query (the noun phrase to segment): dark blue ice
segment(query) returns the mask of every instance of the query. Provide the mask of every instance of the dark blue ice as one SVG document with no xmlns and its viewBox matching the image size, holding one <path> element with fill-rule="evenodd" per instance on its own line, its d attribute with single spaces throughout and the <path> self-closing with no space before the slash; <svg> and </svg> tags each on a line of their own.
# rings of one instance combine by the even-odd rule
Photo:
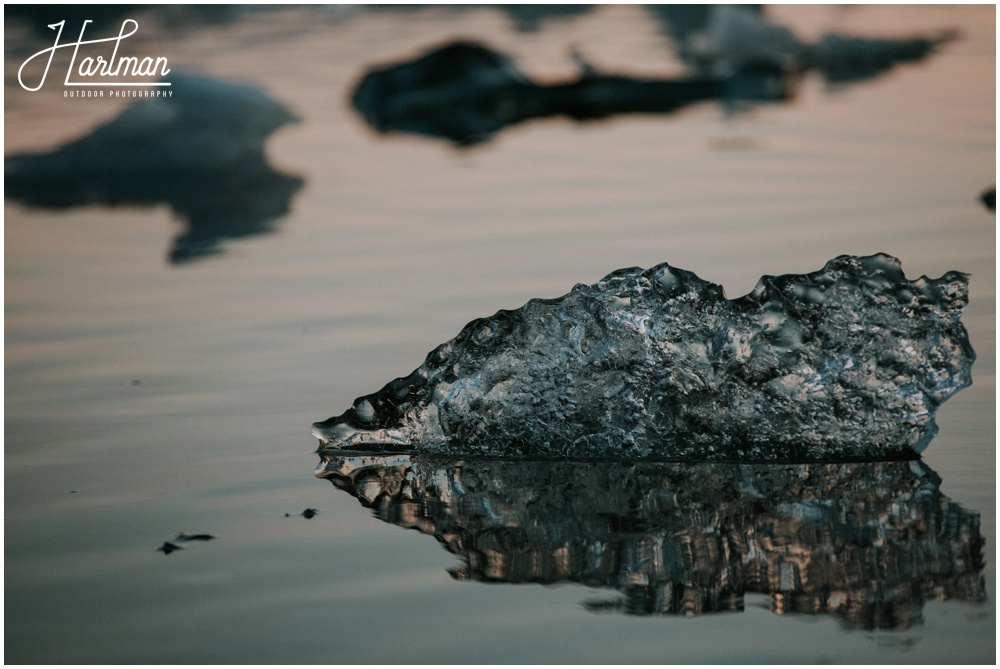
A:
<svg viewBox="0 0 1000 669">
<path fill-rule="evenodd" d="M 579 284 L 561 298 L 531 300 L 520 308 L 470 322 L 455 338 L 434 349 L 416 371 L 356 400 L 344 413 L 314 425 L 323 458 L 344 449 L 529 458 L 642 460 L 820 461 L 906 459 L 923 451 L 938 430 L 934 418 L 939 405 L 971 382 L 970 370 L 975 356 L 960 318 L 968 300 L 968 275 L 951 271 L 937 279 L 906 279 L 897 260 L 885 254 L 866 257 L 840 256 L 809 275 L 764 276 L 749 295 L 729 301 L 720 286 L 668 265 L 618 270 L 592 285 Z"/>
</svg>

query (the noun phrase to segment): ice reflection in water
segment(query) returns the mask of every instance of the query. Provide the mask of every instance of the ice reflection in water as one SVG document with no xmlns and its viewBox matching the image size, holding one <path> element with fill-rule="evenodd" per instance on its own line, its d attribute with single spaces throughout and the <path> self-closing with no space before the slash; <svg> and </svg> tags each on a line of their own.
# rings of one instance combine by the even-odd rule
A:
<svg viewBox="0 0 1000 669">
<path fill-rule="evenodd" d="M 354 452 L 327 458 L 316 473 L 374 510 L 378 519 L 434 536 L 446 550 L 461 558 L 464 565 L 451 571 L 455 579 L 511 583 L 573 582 L 616 590 L 620 594 L 584 604 L 593 610 L 620 610 L 632 614 L 698 614 L 743 610 L 745 593 L 767 593 L 775 613 L 832 614 L 852 629 L 904 629 L 920 622 L 924 603 L 929 600 L 985 601 L 983 546 L 978 514 L 967 510 L 940 493 L 941 478 L 922 461 L 766 465 L 758 464 L 625 463 L 586 461 L 457 460 L 413 455 L 367 455 Z"/>
</svg>

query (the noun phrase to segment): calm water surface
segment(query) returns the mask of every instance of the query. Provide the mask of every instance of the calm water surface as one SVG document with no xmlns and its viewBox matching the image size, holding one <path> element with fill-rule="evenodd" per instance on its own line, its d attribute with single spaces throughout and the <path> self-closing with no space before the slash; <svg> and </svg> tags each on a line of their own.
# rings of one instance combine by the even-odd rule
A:
<svg viewBox="0 0 1000 669">
<path fill-rule="evenodd" d="M 381 12 L 315 9 L 239 12 L 211 24 L 179 11 L 142 11 L 136 50 L 169 56 L 171 67 L 262 87 L 301 119 L 273 134 L 266 148 L 273 168 L 303 181 L 268 232 L 221 241 L 221 253 L 185 263 L 169 263 L 170 249 L 187 224 L 166 202 L 52 209 L 5 201 L 5 661 L 18 663 L 715 662 L 993 662 L 995 658 L 995 218 L 976 198 L 995 182 L 995 10 L 994 6 L 773 7 L 767 16 L 809 42 L 827 32 L 898 37 L 958 28 L 962 36 L 921 63 L 901 65 L 882 76 L 836 88 L 806 76 L 794 100 L 732 115 L 710 102 L 667 116 L 632 116 L 582 124 L 556 119 L 524 123 L 466 151 L 427 137 L 377 135 L 349 108 L 349 92 L 368 68 L 415 55 L 450 38 L 484 39 L 539 81 L 575 77 L 574 48 L 602 70 L 646 76 L 677 76 L 684 70 L 669 39 L 643 9 L 613 5 L 518 32 L 507 15 L 492 9 Z M 471 319 L 593 282 L 616 268 L 671 262 L 742 296 L 761 275 L 816 271 L 832 256 L 881 252 L 896 255 L 910 278 L 959 270 L 972 274 L 971 301 L 964 319 L 977 355 L 973 383 L 938 411 L 940 430 L 921 463 L 940 478 L 927 506 L 906 506 L 886 482 L 887 507 L 871 523 L 911 513 L 929 523 L 977 516 L 984 544 L 984 601 L 970 603 L 940 590 L 901 625 L 858 625 L 837 614 L 790 613 L 757 589 L 726 613 L 648 615 L 622 604 L 620 590 L 594 579 L 533 579 L 547 584 L 455 578 L 466 569 L 440 517 L 435 525 L 383 521 L 351 495 L 316 477 L 310 426 L 409 371 Z M 19 21 L 5 26 L 5 154 L 53 149 L 120 113 L 126 101 L 65 99 L 56 82 L 31 95 L 16 85 L 22 59 L 45 46 Z M 155 549 L 181 532 L 215 535 L 167 556 Z M 907 490 L 910 469 L 891 476 Z M 432 519 L 425 506 L 401 511 Z M 706 532 L 695 518 L 684 531 Z"/>
</svg>

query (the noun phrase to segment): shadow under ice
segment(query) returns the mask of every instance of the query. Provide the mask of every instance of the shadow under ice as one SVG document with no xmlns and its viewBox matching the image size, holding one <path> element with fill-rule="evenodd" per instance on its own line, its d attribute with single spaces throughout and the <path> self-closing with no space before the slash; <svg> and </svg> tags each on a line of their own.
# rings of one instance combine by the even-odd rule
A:
<svg viewBox="0 0 1000 669">
<path fill-rule="evenodd" d="M 631 463 L 592 461 L 463 460 L 419 455 L 373 455 L 354 452 L 327 457 L 317 473 L 373 510 L 379 520 L 432 535 L 463 564 L 450 572 L 456 579 L 503 583 L 577 583 L 616 591 L 604 599 L 583 603 L 591 611 L 616 610 L 635 615 L 666 614 L 694 615 L 743 610 L 746 593 L 769 594 L 774 613 L 827 614 L 856 629 L 905 629 L 921 622 L 925 601 L 985 602 L 983 545 L 978 513 L 968 511 L 941 493 L 941 478 L 922 461 L 788 464 Z"/>
</svg>

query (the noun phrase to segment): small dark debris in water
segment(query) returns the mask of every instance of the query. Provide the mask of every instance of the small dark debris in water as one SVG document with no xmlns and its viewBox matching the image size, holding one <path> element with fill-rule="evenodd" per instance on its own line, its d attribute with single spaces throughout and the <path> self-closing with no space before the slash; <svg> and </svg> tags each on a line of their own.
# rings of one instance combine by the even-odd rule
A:
<svg viewBox="0 0 1000 669">
<path fill-rule="evenodd" d="M 216 538 L 212 535 L 208 534 L 201 534 L 189 535 L 184 533 L 180 533 L 176 536 L 175 541 L 181 542 L 198 541 L 207 541 Z"/>
<path fill-rule="evenodd" d="M 71 489 L 70 494 L 75 494 L 79 492 L 76 490 L 72 490 Z"/>
<path fill-rule="evenodd" d="M 166 555 L 178 550 L 182 550 L 183 546 L 179 546 L 170 542 L 164 542 L 162 546 L 157 549 L 157 550 L 161 551 Z"/>
<path fill-rule="evenodd" d="M 310 519 L 318 514 L 318 510 L 311 508 L 307 508 L 300 514 L 292 514 L 286 513 L 284 517 L 291 517 L 294 515 L 300 515 L 306 519 Z"/>
<path fill-rule="evenodd" d="M 995 211 L 995 205 L 996 191 L 995 187 L 984 192 L 980 197 L 981 202 L 991 211 Z"/>
<path fill-rule="evenodd" d="M 178 544 L 194 541 L 206 541 L 214 539 L 214 535 L 206 534 L 195 534 L 191 535 L 181 532 L 176 535 L 174 542 L 164 542 L 162 546 L 157 549 L 167 555 L 174 551 L 183 549 L 185 547 Z"/>
<path fill-rule="evenodd" d="M 141 379 L 133 379 L 132 378 L 131 383 L 132 386 L 136 386 L 141 385 L 142 382 Z"/>
</svg>

